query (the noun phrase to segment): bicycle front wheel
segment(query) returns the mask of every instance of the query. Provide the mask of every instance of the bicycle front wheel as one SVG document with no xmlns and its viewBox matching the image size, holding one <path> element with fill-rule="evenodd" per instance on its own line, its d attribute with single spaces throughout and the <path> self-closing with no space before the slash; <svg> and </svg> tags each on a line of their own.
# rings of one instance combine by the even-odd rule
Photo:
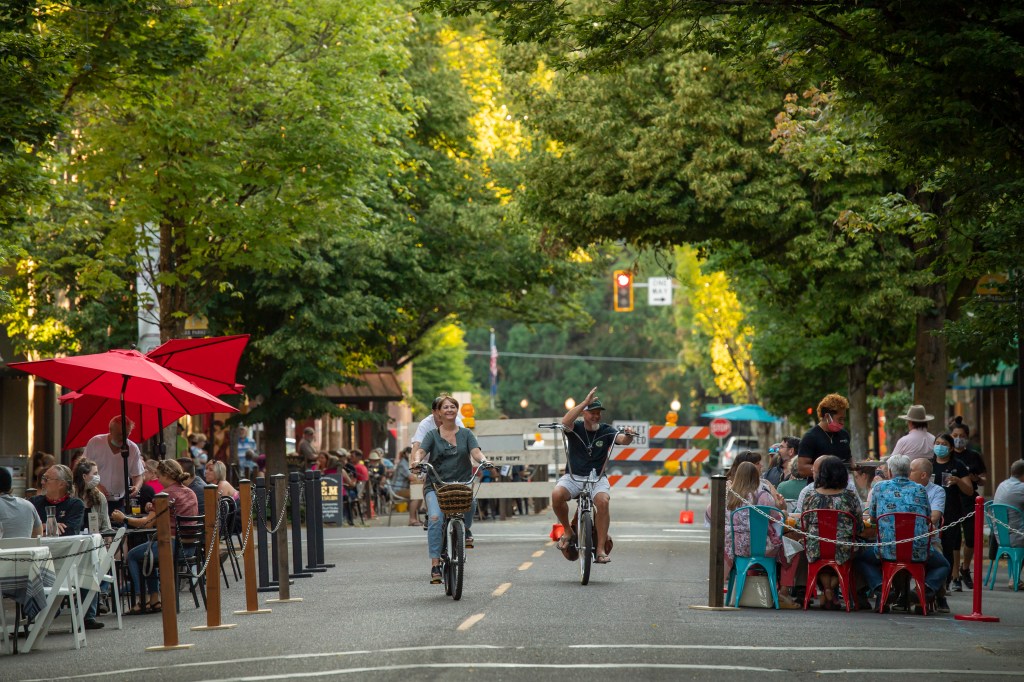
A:
<svg viewBox="0 0 1024 682">
<path fill-rule="evenodd" d="M 451 524 L 450 573 L 451 597 L 456 601 L 460 599 L 462 595 L 464 567 L 465 563 L 465 536 L 463 522 L 457 520 Z"/>
<path fill-rule="evenodd" d="M 577 538 L 579 550 L 580 572 L 580 581 L 581 585 L 587 585 L 589 581 L 594 549 L 593 532 L 593 521 L 591 512 L 587 511 L 582 513 L 579 520 L 579 526 L 577 530 Z"/>
</svg>

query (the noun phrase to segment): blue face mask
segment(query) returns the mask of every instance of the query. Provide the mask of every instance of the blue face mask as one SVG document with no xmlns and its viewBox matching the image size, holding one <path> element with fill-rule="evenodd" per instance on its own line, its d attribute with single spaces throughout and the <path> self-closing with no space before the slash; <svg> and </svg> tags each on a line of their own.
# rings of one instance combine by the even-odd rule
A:
<svg viewBox="0 0 1024 682">
<path fill-rule="evenodd" d="M 936 457 L 946 457 L 949 453 L 950 448 L 946 445 L 934 445 L 933 450 Z"/>
</svg>

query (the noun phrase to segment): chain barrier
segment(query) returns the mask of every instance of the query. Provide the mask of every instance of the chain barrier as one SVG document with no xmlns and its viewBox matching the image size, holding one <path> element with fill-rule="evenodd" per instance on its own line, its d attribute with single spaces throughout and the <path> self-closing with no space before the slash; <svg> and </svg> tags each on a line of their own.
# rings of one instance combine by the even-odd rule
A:
<svg viewBox="0 0 1024 682">
<path fill-rule="evenodd" d="M 945 530 L 962 524 L 975 515 L 973 510 L 961 518 L 937 529 L 906 539 L 881 542 L 847 541 L 821 537 L 805 531 L 797 527 L 787 525 L 787 529 L 795 532 L 803 537 L 841 546 L 857 548 L 864 548 L 890 546 L 915 542 L 919 540 L 936 536 Z M 777 518 L 753 506 L 754 511 L 763 516 L 774 523 L 785 523 Z M 729 494 L 744 502 L 750 507 L 749 502 L 734 492 L 731 488 L 726 488 Z"/>
<path fill-rule="evenodd" d="M 265 513 L 260 515 L 259 513 L 260 521 L 268 534 L 273 535 L 277 533 L 283 523 L 288 506 L 290 491 L 288 486 L 286 485 L 284 499 L 279 517 L 273 529 L 266 525 Z M 266 488 L 268 497 L 269 498 L 270 490 Z"/>
<path fill-rule="evenodd" d="M 193 576 L 197 579 L 201 579 L 204 577 L 211 560 L 219 544 L 220 537 L 221 517 L 221 513 L 222 505 L 218 504 L 215 516 L 215 521 L 213 525 L 214 531 L 211 535 L 210 542 L 203 567 Z M 219 561 L 219 551 L 217 551 L 218 559 Z"/>
<path fill-rule="evenodd" d="M 1001 526 L 1009 531 L 1010 533 L 1024 537 L 1024 530 L 1014 528 L 1003 522 L 999 519 L 987 511 L 985 515 L 988 520 L 989 520 L 999 526 Z"/>
</svg>

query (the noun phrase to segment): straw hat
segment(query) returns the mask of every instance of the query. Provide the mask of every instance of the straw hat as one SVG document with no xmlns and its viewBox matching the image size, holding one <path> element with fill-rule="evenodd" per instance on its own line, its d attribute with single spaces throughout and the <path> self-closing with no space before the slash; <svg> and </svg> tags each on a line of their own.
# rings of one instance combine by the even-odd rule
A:
<svg viewBox="0 0 1024 682">
<path fill-rule="evenodd" d="M 927 414 L 923 405 L 912 405 L 905 415 L 899 415 L 898 419 L 914 422 L 925 422 L 933 420 L 935 416 Z"/>
</svg>

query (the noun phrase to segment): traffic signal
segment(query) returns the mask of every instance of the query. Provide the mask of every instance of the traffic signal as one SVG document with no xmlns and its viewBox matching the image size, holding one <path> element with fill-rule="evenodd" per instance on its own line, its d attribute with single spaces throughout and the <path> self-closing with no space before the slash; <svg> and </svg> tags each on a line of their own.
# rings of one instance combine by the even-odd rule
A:
<svg viewBox="0 0 1024 682">
<path fill-rule="evenodd" d="M 470 429 L 475 428 L 475 409 L 471 403 L 465 403 L 460 407 L 460 412 L 463 418 L 463 422 L 465 427 Z"/>
<path fill-rule="evenodd" d="M 632 311 L 634 306 L 633 291 L 633 275 L 630 271 L 624 270 L 615 270 L 613 277 L 613 287 L 614 291 L 613 302 L 613 309 L 617 312 L 628 312 Z"/>
</svg>

